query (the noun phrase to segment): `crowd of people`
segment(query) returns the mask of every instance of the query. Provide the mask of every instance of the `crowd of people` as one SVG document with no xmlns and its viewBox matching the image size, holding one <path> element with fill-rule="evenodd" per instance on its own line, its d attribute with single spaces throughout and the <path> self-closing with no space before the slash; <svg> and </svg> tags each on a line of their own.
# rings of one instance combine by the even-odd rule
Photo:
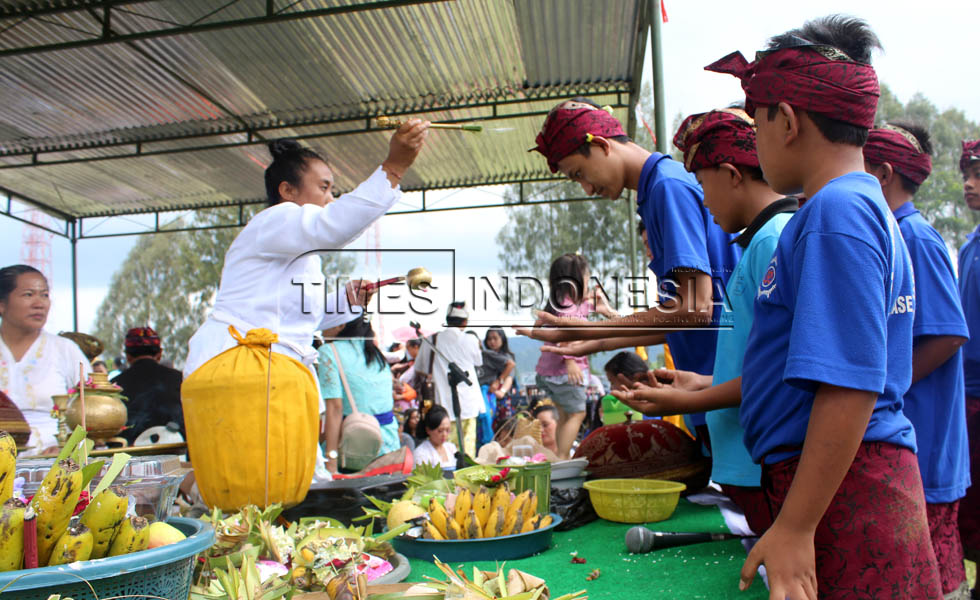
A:
<svg viewBox="0 0 980 600">
<path fill-rule="evenodd" d="M 712 459 L 711 478 L 742 511 L 758 538 L 742 568 L 740 586 L 746 587 L 764 563 L 773 599 L 968 597 L 963 558 L 980 559 L 980 485 L 976 487 L 980 420 L 980 229 L 959 251 L 955 269 L 944 240 L 914 207 L 915 194 L 932 172 L 929 131 L 913 122 L 874 123 L 880 87 L 870 57 L 879 40 L 864 21 L 835 15 L 773 37 L 751 63 L 736 51 L 705 68 L 740 79 L 746 102 L 686 117 L 673 139 L 682 162 L 634 144 L 610 112 L 584 98 L 562 102 L 550 112 L 535 143 L 551 169 L 581 184 L 587 194 L 617 199 L 625 188 L 636 192 L 641 237 L 659 284 L 660 302 L 648 310 L 620 317 L 589 281 L 587 258 L 572 253 L 556 257 L 550 270 L 548 299 L 535 325 L 517 332 L 545 342 L 535 369 L 535 394 L 519 388 L 505 330 L 467 331 L 469 311 L 460 301 L 448 306 L 445 329 L 384 352 L 366 312 L 371 287 L 355 280 L 338 297 L 286 295 L 296 277 L 324 285 L 320 261 L 311 249 L 343 248 L 399 200 L 401 179 L 424 145 L 429 123 L 410 118 L 392 137 L 386 161 L 352 193 L 333 199 L 333 174 L 324 157 L 291 141 L 273 141 L 265 185 L 270 206 L 250 221 L 228 250 L 213 312 L 192 339 L 183 377 L 184 403 L 201 380 L 218 381 L 231 398 L 248 383 L 240 375 L 210 372 L 209 360 L 249 341 L 240 335 L 268 327 L 270 351 L 293 359 L 275 366 L 251 366 L 259 377 L 301 379 L 305 405 L 292 416 L 323 454 L 310 469 L 315 479 L 363 469 L 378 457 L 413 448 L 415 461 L 455 468 L 459 451 L 474 457 L 515 411 L 528 410 L 540 423 L 541 443 L 559 458 L 567 458 L 582 428 L 591 376 L 587 357 L 597 352 L 667 343 L 675 368 L 652 370 L 637 354 L 622 351 L 604 366 L 616 399 L 649 417 L 683 414 L 686 427 Z M 0 387 L 24 412 L 38 450 L 51 445 L 50 396 L 75 385 L 93 367 L 70 342 L 42 331 L 50 304 L 45 276 L 21 265 L 0 269 Z M 180 389 L 181 380 L 159 365 L 161 346 L 156 332 L 142 326 L 126 337 L 128 369 L 114 380 L 139 399 L 150 378 Z M 960 162 L 965 203 L 980 212 L 980 141 L 964 140 Z M 172 393 L 166 405 L 137 400 L 138 427 L 165 420 L 182 425 Z M 307 423 L 321 423 L 318 445 Z M 263 391 L 270 403 L 280 392 L 271 385 Z M 470 379 L 455 386 L 454 368 Z"/>
</svg>

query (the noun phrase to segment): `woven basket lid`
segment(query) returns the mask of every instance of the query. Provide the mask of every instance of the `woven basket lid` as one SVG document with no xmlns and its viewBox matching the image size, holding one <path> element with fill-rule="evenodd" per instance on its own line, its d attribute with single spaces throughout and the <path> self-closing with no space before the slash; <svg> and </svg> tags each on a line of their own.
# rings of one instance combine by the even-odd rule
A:
<svg viewBox="0 0 980 600">
<path fill-rule="evenodd" d="M 0 391 L 0 431 L 6 431 L 13 437 L 15 442 L 18 447 L 25 447 L 29 440 L 31 431 L 28 423 L 20 410 L 6 394 Z"/>
<path fill-rule="evenodd" d="M 77 344 L 89 361 L 93 360 L 103 352 L 104 348 L 104 344 L 97 338 L 89 334 L 78 332 L 59 332 L 59 336 L 69 339 Z"/>
</svg>

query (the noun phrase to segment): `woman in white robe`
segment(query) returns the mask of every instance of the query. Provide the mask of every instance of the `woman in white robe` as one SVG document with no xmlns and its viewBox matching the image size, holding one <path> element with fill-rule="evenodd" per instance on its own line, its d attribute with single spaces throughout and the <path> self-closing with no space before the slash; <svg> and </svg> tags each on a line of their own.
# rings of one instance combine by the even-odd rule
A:
<svg viewBox="0 0 980 600">
<path fill-rule="evenodd" d="M 253 217 L 232 243 L 227 252 L 213 311 L 189 342 L 189 350 L 184 369 L 185 380 L 207 361 L 238 344 L 228 331 L 229 324 L 244 336 L 250 329 L 265 328 L 279 335 L 272 349 L 306 364 L 312 370 L 317 354 L 312 345 L 313 333 L 348 321 L 366 300 L 364 288 L 357 281 L 346 284 L 347 294 L 339 281 L 327 281 L 321 270 L 320 252 L 340 249 L 348 245 L 401 199 L 400 180 L 417 156 L 427 134 L 429 122 L 411 118 L 391 137 L 388 156 L 378 169 L 353 191 L 333 199 L 333 173 L 321 156 L 289 139 L 269 143 L 273 159 L 265 174 L 266 191 L 271 206 Z M 327 477 L 322 465 L 317 465 L 318 478 Z"/>
<path fill-rule="evenodd" d="M 57 420 L 52 417 L 52 396 L 62 394 L 77 386 L 82 368 L 87 376 L 91 371 L 91 365 L 74 341 L 43 331 L 51 305 L 47 280 L 38 270 L 26 265 L 14 265 L 0 269 L 0 388 L 22 412 L 32 431 L 27 450 L 22 455 L 36 454 L 56 445 Z"/>
</svg>

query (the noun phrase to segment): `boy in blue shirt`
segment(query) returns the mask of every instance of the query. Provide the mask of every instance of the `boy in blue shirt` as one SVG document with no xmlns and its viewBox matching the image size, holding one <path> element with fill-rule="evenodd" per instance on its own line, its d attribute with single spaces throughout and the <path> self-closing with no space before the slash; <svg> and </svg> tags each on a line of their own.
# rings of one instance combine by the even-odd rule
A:
<svg viewBox="0 0 980 600">
<path fill-rule="evenodd" d="M 678 368 L 709 375 L 713 369 L 717 327 L 722 311 L 722 292 L 740 254 L 739 247 L 730 244 L 732 238 L 715 224 L 703 204 L 703 193 L 694 176 L 666 155 L 650 152 L 629 140 L 617 119 L 590 101 L 565 101 L 550 112 L 536 141 L 536 150 L 546 157 L 552 172 L 561 172 L 581 185 L 587 194 L 604 196 L 615 201 L 625 189 L 637 190 L 637 212 L 645 225 L 648 245 L 653 257 L 649 265 L 659 281 L 661 302 L 649 310 L 600 322 L 557 317 L 541 312 L 535 329 L 517 329 L 519 333 L 551 343 L 619 337 L 634 337 L 633 345 L 652 345 L 667 342 Z M 704 428 L 704 415 L 692 415 L 689 425 Z M 542 330 L 541 326 L 563 326 Z"/>
<path fill-rule="evenodd" d="M 770 40 L 769 47 L 750 64 L 736 51 L 706 68 L 738 76 L 746 95 L 746 111 L 756 119 L 759 163 L 772 189 L 783 194 L 801 193 L 807 200 L 784 229 L 756 295 L 753 324 L 744 356 L 740 415 L 748 451 L 762 466 L 765 491 L 777 517 L 752 550 L 742 569 L 740 587 L 745 590 L 762 562 L 767 567 L 771 599 L 836 598 L 893 598 L 933 600 L 942 596 L 938 570 L 930 539 L 912 425 L 902 412 L 902 397 L 911 382 L 914 285 L 909 255 L 877 180 L 865 172 L 862 147 L 873 124 L 880 89 L 869 59 L 879 40 L 862 20 L 838 16 L 819 19 Z"/>
<path fill-rule="evenodd" d="M 969 560 L 980 563 L 980 225 L 960 249 L 958 258 L 959 290 L 962 303 L 970 333 L 970 339 L 963 348 L 963 369 L 965 380 L 966 408 L 970 446 L 972 486 L 961 501 L 959 521 L 965 556 Z M 980 140 L 963 142 L 963 150 L 959 165 L 964 179 L 964 200 L 971 210 L 980 211 Z M 973 590 L 973 598 L 980 598 L 979 586 Z"/>
<path fill-rule="evenodd" d="M 863 150 L 866 170 L 878 179 L 888 206 L 897 220 L 911 258 L 915 282 L 912 383 L 905 395 L 903 411 L 915 428 L 918 462 L 923 481 L 930 535 L 938 563 L 944 595 L 967 589 L 962 546 L 957 526 L 959 503 L 970 483 L 962 362 L 959 349 L 968 339 L 969 334 L 961 306 L 952 263 L 944 240 L 914 207 L 914 194 L 932 171 L 931 143 L 926 129 L 912 124 L 892 123 L 871 131 Z"/>
<path fill-rule="evenodd" d="M 733 240 L 744 251 L 726 287 L 732 323 L 718 332 L 713 375 L 700 378 L 691 372 L 659 371 L 657 376 L 679 382 L 685 378 L 698 380 L 698 385 L 685 389 L 670 387 L 653 388 L 643 385 L 612 393 L 629 406 L 647 415 L 656 416 L 705 410 L 713 453 L 711 480 L 722 486 L 725 494 L 741 508 L 751 529 L 761 535 L 773 521 L 769 506 L 760 486 L 761 470 L 751 459 L 742 440 L 744 432 L 739 422 L 740 378 L 746 339 L 751 328 L 755 293 L 766 271 L 781 231 L 798 207 L 798 200 L 777 195 L 764 181 L 755 149 L 755 123 L 743 110 L 730 108 L 688 116 L 674 137 L 674 144 L 684 152 L 685 167 L 696 176 L 704 191 L 704 202 L 721 228 L 728 233 L 743 232 Z"/>
</svg>

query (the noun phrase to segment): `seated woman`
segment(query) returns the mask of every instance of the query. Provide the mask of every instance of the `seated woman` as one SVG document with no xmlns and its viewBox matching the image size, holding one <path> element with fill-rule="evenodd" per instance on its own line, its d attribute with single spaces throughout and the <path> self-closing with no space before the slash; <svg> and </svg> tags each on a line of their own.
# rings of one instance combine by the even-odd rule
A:
<svg viewBox="0 0 980 600">
<path fill-rule="evenodd" d="M 426 438 L 422 443 L 418 444 L 414 452 L 415 463 L 438 465 L 445 469 L 454 469 L 456 465 L 456 457 L 457 447 L 449 441 L 451 426 L 448 412 L 442 407 L 436 405 L 428 411 L 420 425 L 419 435 L 424 431 Z"/>
<path fill-rule="evenodd" d="M 48 283 L 41 271 L 26 265 L 12 265 L 0 269 L 0 388 L 22 412 L 31 429 L 29 449 L 21 455 L 38 454 L 50 447 L 56 446 L 57 421 L 52 416 L 52 396 L 62 394 L 77 386 L 81 367 L 87 376 L 91 371 L 90 362 L 74 342 L 43 330 L 51 306 Z"/>
<path fill-rule="evenodd" d="M 382 442 L 378 457 L 401 448 L 397 423 L 393 411 L 390 367 L 374 341 L 375 335 L 368 315 L 358 317 L 344 325 L 322 331 L 326 342 L 318 348 L 319 358 L 318 373 L 322 395 L 325 401 L 326 409 L 324 440 L 327 468 L 335 473 L 338 467 L 337 455 L 343 418 L 352 413 L 351 400 L 344 389 L 339 370 L 343 368 L 357 411 L 375 416 L 381 428 Z M 340 357 L 339 369 L 335 355 Z"/>
<path fill-rule="evenodd" d="M 557 439 L 556 437 L 559 419 L 559 415 L 555 406 L 551 403 L 539 402 L 532 411 L 532 415 L 541 423 L 541 437 L 542 445 L 556 454 L 558 453 Z"/>
</svg>

